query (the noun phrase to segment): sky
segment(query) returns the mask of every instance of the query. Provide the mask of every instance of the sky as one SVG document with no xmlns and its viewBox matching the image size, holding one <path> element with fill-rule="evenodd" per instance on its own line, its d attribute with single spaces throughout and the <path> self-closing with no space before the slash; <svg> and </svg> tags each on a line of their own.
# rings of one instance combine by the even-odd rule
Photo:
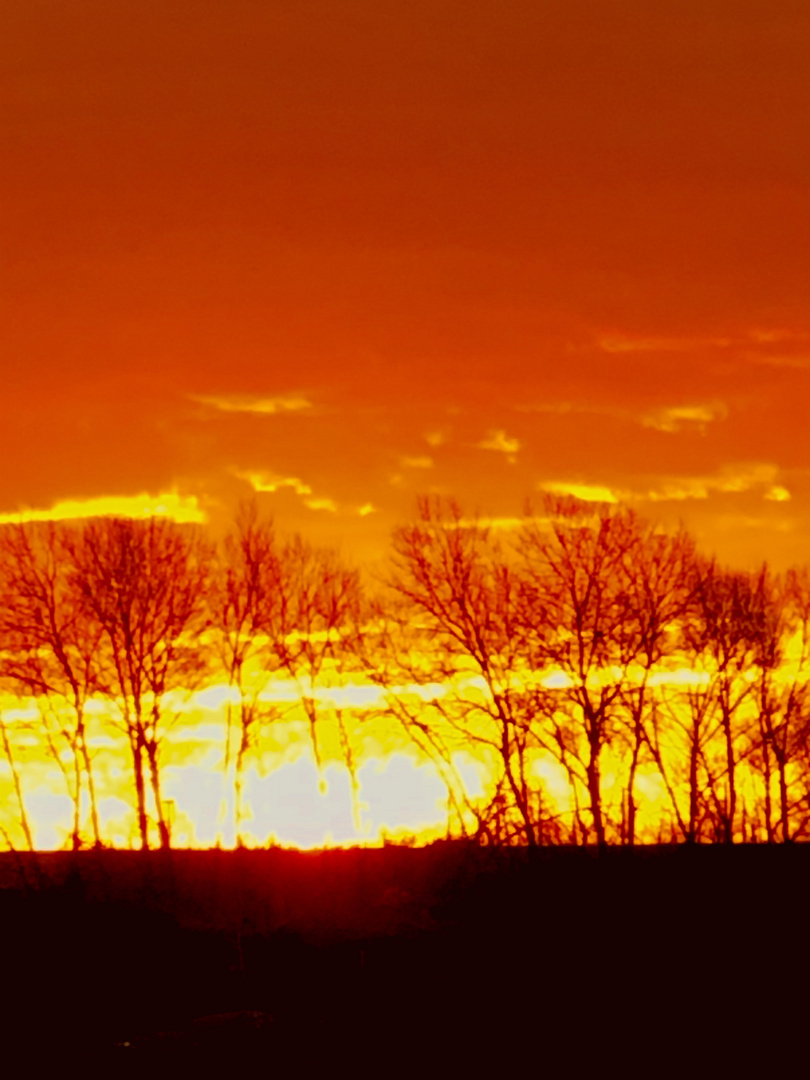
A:
<svg viewBox="0 0 810 1080">
<path fill-rule="evenodd" d="M 805 562 L 810 531 L 810 308 L 810 7 L 802 0 L 145 0 L 0 0 L 0 326 L 0 519 L 26 508 L 48 516 L 69 501 L 79 514 L 111 497 L 185 507 L 220 528 L 240 499 L 254 492 L 283 529 L 300 530 L 365 561 L 383 553 L 391 527 L 412 515 L 417 493 L 455 494 L 469 510 L 508 520 L 547 490 L 626 502 L 655 521 L 686 523 L 706 550 L 737 566 Z"/>
</svg>

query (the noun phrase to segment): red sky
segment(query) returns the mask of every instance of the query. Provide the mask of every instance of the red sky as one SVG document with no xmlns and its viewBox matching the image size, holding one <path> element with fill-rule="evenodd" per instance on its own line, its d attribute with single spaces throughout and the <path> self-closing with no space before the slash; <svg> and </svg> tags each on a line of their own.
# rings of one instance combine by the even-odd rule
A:
<svg viewBox="0 0 810 1080">
<path fill-rule="evenodd" d="M 392 524 L 410 513 L 416 492 L 442 491 L 495 516 L 514 516 L 543 486 L 605 488 L 651 517 L 686 521 L 707 548 L 740 565 L 805 561 L 810 530 L 810 440 L 806 432 L 810 360 L 810 5 L 784 0 L 294 0 L 0 0 L 2 156 L 0 160 L 0 395 L 0 514 L 64 501 L 171 491 L 196 496 L 215 522 L 255 483 L 277 489 L 261 497 L 281 525 L 344 539 L 344 548 L 364 556 L 378 550 Z"/>
</svg>

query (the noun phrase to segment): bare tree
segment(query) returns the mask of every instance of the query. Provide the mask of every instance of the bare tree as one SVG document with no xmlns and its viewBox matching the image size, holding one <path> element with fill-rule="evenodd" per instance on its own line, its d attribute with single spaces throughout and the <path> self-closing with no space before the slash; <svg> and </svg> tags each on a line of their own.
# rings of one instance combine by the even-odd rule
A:
<svg viewBox="0 0 810 1080">
<path fill-rule="evenodd" d="M 700 751 L 700 763 L 705 774 L 716 838 L 731 844 L 737 835 L 739 806 L 738 764 L 752 751 L 753 735 L 744 707 L 752 695 L 753 683 L 746 675 L 753 674 L 766 620 L 764 596 L 752 575 L 722 570 L 713 559 L 695 561 L 691 589 L 690 612 L 684 623 L 684 647 L 694 670 L 703 674 L 706 681 L 690 690 L 690 705 L 694 719 L 700 718 L 700 727 L 713 738 L 704 738 Z"/>
<path fill-rule="evenodd" d="M 801 804 L 791 792 L 790 774 L 799 771 L 807 754 L 810 735 L 810 687 L 807 681 L 807 665 L 810 658 L 810 576 L 806 570 L 792 570 L 782 578 L 776 578 L 763 568 L 757 582 L 757 590 L 762 599 L 763 613 L 756 646 L 757 681 L 753 691 L 760 737 L 751 756 L 751 764 L 758 769 L 762 778 L 764 827 L 767 840 L 773 843 L 777 835 L 786 843 L 794 838 L 794 831 L 801 833 L 807 819 L 807 805 L 801 821 L 793 823 L 792 816 Z M 773 787 L 776 786 L 776 815 L 773 804 Z"/>
<path fill-rule="evenodd" d="M 554 677 L 558 685 L 539 684 L 535 692 L 536 709 L 546 717 L 543 741 L 569 775 L 579 836 L 588 841 L 592 833 L 599 847 L 606 845 L 612 824 L 602 791 L 602 761 L 606 748 L 629 750 L 629 763 L 618 836 L 631 844 L 636 834 L 635 782 L 641 758 L 648 743 L 648 711 L 650 707 L 650 678 L 671 647 L 671 625 L 684 606 L 679 578 L 691 554 L 685 536 L 667 537 L 640 520 L 632 511 L 602 504 L 586 504 L 576 499 L 547 497 L 542 517 L 529 517 L 518 539 L 523 558 L 522 631 L 530 648 L 532 668 Z M 582 796 L 586 800 L 591 826 L 582 816 Z"/>
<path fill-rule="evenodd" d="M 415 614 L 413 604 L 390 587 L 373 597 L 362 634 L 356 640 L 360 665 L 365 678 L 379 688 L 382 700 L 372 714 L 384 724 L 391 719 L 396 721 L 421 758 L 432 763 L 447 790 L 448 808 L 448 838 L 456 831 L 463 837 L 473 834 L 493 841 L 486 805 L 469 797 L 457 764 L 458 752 L 475 752 L 476 747 L 462 725 L 446 721 L 446 708 L 442 710 L 436 692 L 443 688 L 442 679 L 450 680 L 453 675 L 452 665 L 439 656 L 434 635 Z"/>
<path fill-rule="evenodd" d="M 268 633 L 276 632 L 279 621 L 280 598 L 278 583 L 281 574 L 272 522 L 259 521 L 256 501 L 241 505 L 237 515 L 234 531 L 225 538 L 209 598 L 212 621 L 216 630 L 219 651 L 229 685 L 237 695 L 236 747 L 234 747 L 234 709 L 230 698 L 227 705 L 227 725 L 224 762 L 226 781 L 233 789 L 235 837 L 238 843 L 243 815 L 242 795 L 244 767 L 247 753 L 256 743 L 258 721 L 269 711 L 261 705 L 260 697 L 271 677 L 275 666 Z"/>
<path fill-rule="evenodd" d="M 147 777 L 152 791 L 161 847 L 170 847 L 170 830 L 160 792 L 161 698 L 171 688 L 193 689 L 206 670 L 198 638 L 205 624 L 204 600 L 211 552 L 196 531 L 162 518 L 151 518 L 146 522 L 112 518 L 88 522 L 72 547 L 73 580 L 82 597 L 86 617 L 96 620 L 102 633 L 106 664 L 102 677 L 107 693 L 121 704 L 122 726 L 129 742 L 137 800 L 138 827 L 143 848 L 150 846 L 147 806 Z"/>
<path fill-rule="evenodd" d="M 74 806 L 72 840 L 73 849 L 81 847 L 81 805 L 84 786 L 88 793 L 92 834 L 97 847 L 101 842 L 92 759 L 88 744 L 86 708 L 89 698 L 99 686 L 97 656 L 100 634 L 98 624 L 84 617 L 80 597 L 71 578 L 70 549 L 72 532 L 68 526 L 49 523 L 6 525 L 0 532 L 0 630 L 6 643 L 2 666 L 4 675 L 22 692 L 32 695 L 42 704 L 43 698 L 56 699 L 43 713 L 43 735 L 62 771 Z M 70 756 L 69 764 L 62 761 L 65 748 Z M 50 729 L 48 715 L 53 718 L 54 734 Z"/>
<path fill-rule="evenodd" d="M 5 719 L 0 713 L 0 744 L 11 773 L 14 796 L 16 802 L 20 827 L 25 838 L 26 844 L 30 851 L 34 850 L 33 836 L 29 821 L 24 798 L 19 766 L 14 754 Z M 9 849 L 14 850 L 14 845 L 6 829 L 3 827 L 2 831 Z"/>
<path fill-rule="evenodd" d="M 584 507 L 579 501 L 547 498 L 544 503 L 544 520 L 529 519 L 519 536 L 526 574 L 521 588 L 523 633 L 531 644 L 533 668 L 559 674 L 561 686 L 537 689 L 537 708 L 547 716 L 550 746 L 569 776 L 580 834 L 586 840 L 589 831 L 580 814 L 579 790 L 584 787 L 597 844 L 603 847 L 607 837 L 601 778 L 601 759 L 605 745 L 613 736 L 613 712 L 622 688 L 612 674 L 616 653 L 615 630 L 621 627 L 626 605 L 621 585 L 621 571 L 630 540 L 621 527 L 624 522 L 603 508 Z"/>
<path fill-rule="evenodd" d="M 387 586 L 398 600 L 399 625 L 389 618 L 383 645 L 389 667 L 376 676 L 387 684 L 389 707 L 418 746 L 433 759 L 445 781 L 461 822 L 468 810 L 477 818 L 479 834 L 498 842 L 522 842 L 531 846 L 559 836 L 559 828 L 534 765 L 542 748 L 533 725 L 530 690 L 531 676 L 518 620 L 518 580 L 513 561 L 483 524 L 465 520 L 457 504 L 423 499 L 418 504 L 419 522 L 399 528 L 394 535 L 393 569 Z M 488 806 L 472 804 L 467 798 L 452 765 L 453 749 L 466 746 L 476 756 L 485 758 L 495 771 Z M 395 685 L 404 680 L 417 687 L 436 687 L 432 699 L 409 703 Z"/>
<path fill-rule="evenodd" d="M 620 725 L 629 750 L 625 800 L 622 811 L 621 840 L 630 846 L 635 843 L 637 806 L 635 786 L 639 768 L 645 758 L 660 767 L 660 754 L 655 741 L 655 719 L 660 710 L 661 680 L 666 678 L 667 668 L 677 658 L 681 625 L 689 606 L 689 579 L 695 555 L 693 541 L 681 530 L 671 535 L 633 517 L 630 522 L 631 536 L 625 549 L 620 572 L 624 591 L 622 636 L 625 643 L 620 656 L 622 664 Z M 652 683 L 657 675 L 659 679 L 657 686 Z"/>
<path fill-rule="evenodd" d="M 334 549 L 312 546 L 297 535 L 283 543 L 272 565 L 274 601 L 263 630 L 267 635 L 273 663 L 279 674 L 288 677 L 295 685 L 299 701 L 308 722 L 313 753 L 320 771 L 322 764 L 319 727 L 329 712 L 337 725 L 343 759 L 351 780 L 355 813 L 357 817 L 357 788 L 356 755 L 344 709 L 338 705 L 328 708 L 319 698 L 326 690 L 345 684 L 346 668 L 356 654 L 352 641 L 359 631 L 362 593 L 358 571 L 345 566 Z"/>
</svg>

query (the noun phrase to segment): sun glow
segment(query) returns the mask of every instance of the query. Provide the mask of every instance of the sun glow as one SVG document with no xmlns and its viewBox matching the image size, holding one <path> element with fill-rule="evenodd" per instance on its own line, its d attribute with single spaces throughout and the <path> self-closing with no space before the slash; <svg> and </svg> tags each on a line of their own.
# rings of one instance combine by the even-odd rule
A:
<svg viewBox="0 0 810 1080">
<path fill-rule="evenodd" d="M 262 726 L 263 749 L 244 771 L 245 810 L 236 836 L 233 795 L 222 759 L 228 735 L 227 710 L 239 703 L 234 688 L 219 683 L 191 694 L 167 693 L 160 705 L 168 720 L 162 744 L 161 782 L 164 811 L 171 820 L 172 846 L 193 848 L 279 845 L 306 848 L 354 845 L 378 845 L 388 839 L 411 837 L 423 843 L 447 834 L 447 789 L 433 766 L 404 749 L 389 749 L 397 743 L 392 731 L 378 730 L 360 743 L 354 780 L 339 757 L 341 750 L 337 735 L 322 737 L 323 763 L 316 765 L 307 736 L 307 724 L 299 709 L 289 708 L 297 696 L 289 681 L 279 680 L 261 695 L 266 702 L 287 705 L 287 712 Z M 22 843 L 13 825 L 14 772 L 21 784 L 26 813 L 37 850 L 58 850 L 71 842 L 73 804 L 66 791 L 64 770 L 72 756 L 67 749 L 60 755 L 61 767 L 34 732 L 43 724 L 43 702 L 19 702 L 6 695 L 0 715 L 13 755 L 0 762 L 0 805 L 7 842 Z M 87 742 L 93 760 L 100 828 L 105 844 L 138 848 L 138 824 L 132 802 L 132 780 L 126 768 L 127 739 L 105 701 L 90 701 L 87 710 L 90 726 Z M 325 708 L 369 709 L 380 706 L 380 688 L 368 685 L 318 689 L 314 696 Z M 481 794 L 481 779 L 474 765 L 459 754 L 454 763 L 472 797 Z M 80 813 L 89 831 L 89 805 L 85 794 Z M 52 709 L 50 719 L 59 722 Z"/>
<path fill-rule="evenodd" d="M 434 764 L 403 743 L 401 728 L 382 712 L 392 696 L 430 711 L 462 692 L 472 699 L 492 697 L 482 678 L 463 674 L 448 682 L 404 685 L 388 689 L 358 680 L 309 688 L 308 695 L 326 720 L 320 736 L 320 763 L 313 755 L 298 682 L 257 672 L 261 685 L 254 698 L 269 710 L 259 729 L 261 747 L 242 775 L 244 807 L 237 827 L 232 775 L 225 764 L 226 748 L 234 733 L 234 714 L 242 700 L 237 688 L 220 681 L 193 691 L 172 690 L 159 703 L 164 720 L 161 765 L 162 800 L 174 847 L 192 848 L 281 845 L 304 849 L 380 844 L 393 839 L 425 844 L 449 833 L 448 785 Z M 0 719 L 7 743 L 6 759 L 0 759 L 0 810 L 5 807 L 3 831 L 7 845 L 22 843 L 13 823 L 15 800 L 22 796 L 35 848 L 52 851 L 70 845 L 74 806 L 64 786 L 72 755 L 67 747 L 55 758 L 52 752 L 61 714 L 70 713 L 68 701 L 22 700 L 6 693 L 0 700 Z M 99 823 L 104 844 L 123 847 L 140 847 L 120 704 L 91 698 L 85 708 L 88 723 L 87 745 L 93 759 Z M 569 818 L 580 813 L 566 769 L 542 748 L 531 757 L 531 772 L 538 780 L 553 815 Z M 638 836 L 653 835 L 667 809 L 664 779 L 649 760 L 638 771 L 635 791 Z M 496 759 L 458 751 L 450 764 L 470 800 L 492 795 Z M 621 751 L 610 749 L 602 756 L 602 786 L 606 805 L 622 805 L 625 763 Z M 650 675 L 648 686 L 705 692 L 711 673 L 678 667 Z M 574 684 L 564 671 L 547 671 L 528 675 L 521 683 L 555 691 L 569 690 Z M 328 717 L 351 716 L 354 768 L 346 768 L 344 735 Z M 799 645 L 793 641 L 783 678 L 795 677 Z M 80 804 L 84 834 L 89 835 L 89 806 L 86 791 Z M 595 680 L 606 687 L 623 673 L 606 668 Z M 46 746 L 38 733 L 51 730 Z M 741 791 L 752 783 L 741 775 Z"/>
</svg>

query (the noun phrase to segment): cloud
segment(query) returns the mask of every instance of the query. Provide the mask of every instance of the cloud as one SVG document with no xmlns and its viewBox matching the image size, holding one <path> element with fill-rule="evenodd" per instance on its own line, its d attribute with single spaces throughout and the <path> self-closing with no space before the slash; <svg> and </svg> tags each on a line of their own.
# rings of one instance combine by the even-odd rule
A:
<svg viewBox="0 0 810 1080">
<path fill-rule="evenodd" d="M 529 520 L 545 520 L 543 519 L 508 516 L 498 517 L 461 518 L 458 522 L 458 526 L 462 528 L 476 528 L 498 530 L 516 530 L 524 526 Z"/>
<path fill-rule="evenodd" d="M 724 402 L 718 401 L 714 403 L 663 407 L 642 415 L 639 420 L 642 426 L 655 428 L 657 430 L 670 433 L 679 432 L 685 425 L 692 424 L 698 425 L 701 431 L 705 431 L 707 425 L 713 421 L 726 419 L 728 415 L 728 409 Z"/>
<path fill-rule="evenodd" d="M 538 485 L 540 490 L 557 495 L 569 495 L 586 502 L 627 503 L 642 501 L 660 502 L 694 500 L 705 500 L 716 494 L 736 494 L 758 491 L 764 499 L 776 502 L 785 502 L 791 499 L 790 490 L 778 483 L 779 469 L 774 464 L 756 463 L 726 466 L 713 475 L 686 477 L 664 477 L 645 491 L 612 488 L 602 485 L 562 481 L 544 482 Z"/>
<path fill-rule="evenodd" d="M 762 464 L 726 466 L 713 476 L 672 478 L 664 481 L 660 486 L 649 491 L 645 497 L 653 501 L 664 501 L 698 499 L 707 499 L 710 495 L 720 493 L 742 493 L 758 488 L 765 488 L 763 497 L 776 501 L 787 501 L 790 497 L 790 492 L 785 488 L 775 483 L 779 472 L 775 465 L 760 463 Z"/>
<path fill-rule="evenodd" d="M 496 430 L 491 430 L 484 439 L 476 445 L 481 449 L 488 450 L 506 454 L 510 463 L 514 464 L 516 459 L 515 456 L 520 448 L 520 441 L 516 438 L 510 437 L 506 435 L 505 431 L 498 429 Z"/>
<path fill-rule="evenodd" d="M 311 510 L 316 511 L 325 510 L 333 513 L 337 512 L 338 508 L 337 504 L 330 498 L 319 497 L 317 498 L 304 498 L 304 505 Z"/>
<path fill-rule="evenodd" d="M 780 368 L 789 368 L 803 370 L 810 368 L 810 356 L 772 355 L 757 355 L 749 357 L 756 364 Z"/>
<path fill-rule="evenodd" d="M 302 498 L 305 506 L 309 509 L 315 511 L 325 510 L 331 512 L 338 512 L 338 506 L 333 499 L 315 495 L 311 486 L 297 477 L 281 477 L 274 474 L 260 471 L 244 471 L 234 470 L 234 475 L 249 482 L 255 492 L 262 493 L 275 493 L 284 488 L 289 488 Z"/>
<path fill-rule="evenodd" d="M 191 400 L 211 407 L 223 412 L 250 413 L 270 415 L 279 413 L 300 411 L 312 408 L 312 403 L 303 396 L 297 395 L 270 397 L 265 397 L 257 395 L 234 395 L 190 395 Z"/>
<path fill-rule="evenodd" d="M 251 484 L 254 490 L 259 493 L 274 493 L 283 488 L 290 488 L 297 494 L 301 496 L 312 496 L 312 488 L 297 477 L 282 478 L 272 474 L 263 472 L 235 471 L 235 475 Z"/>
<path fill-rule="evenodd" d="M 378 512 L 376 507 L 372 503 L 367 503 L 362 506 L 358 508 L 357 513 L 359 516 L 364 517 L 374 513 Z"/>
<path fill-rule="evenodd" d="M 810 336 L 809 332 L 781 327 L 759 327 L 729 336 L 682 337 L 652 336 L 647 337 L 620 332 L 603 334 L 594 342 L 597 348 L 609 354 L 636 353 L 687 353 L 709 349 L 733 350 L 753 363 L 768 366 L 806 369 L 810 364 L 810 359 L 806 351 Z M 775 356 L 771 353 L 774 349 L 778 350 Z M 575 350 L 576 346 L 568 347 Z"/>
<path fill-rule="evenodd" d="M 434 462 L 431 457 L 425 455 L 413 457 L 405 456 L 400 457 L 400 466 L 404 468 L 421 469 L 430 469 L 434 467 Z"/>
<path fill-rule="evenodd" d="M 519 407 L 520 411 L 527 411 L 557 415 L 584 414 L 610 417 L 668 433 L 676 433 L 691 425 L 697 425 L 702 432 L 710 422 L 725 419 L 728 415 L 728 408 L 722 400 L 712 402 L 659 406 L 642 411 L 609 405 L 577 404 L 570 402 L 555 402 Z"/>
<path fill-rule="evenodd" d="M 789 533 L 795 529 L 796 525 L 795 520 L 783 518 L 763 518 L 747 515 L 737 514 L 717 515 L 713 520 L 714 527 L 727 532 L 736 532 L 742 529 L 749 530 L 766 530 L 770 532 Z"/>
<path fill-rule="evenodd" d="M 801 342 L 810 340 L 810 334 L 804 331 L 796 331 L 786 328 L 775 328 L 752 328 L 748 334 L 749 339 L 759 344 L 769 344 L 785 342 Z"/>
<path fill-rule="evenodd" d="M 570 495 L 585 502 L 593 502 L 616 503 L 620 501 L 620 497 L 609 488 L 601 485 L 593 485 L 571 482 L 559 482 L 555 481 L 539 484 L 540 489 L 550 494 L 566 496 Z"/>
<path fill-rule="evenodd" d="M 436 430 L 437 431 L 432 431 L 425 434 L 425 439 L 428 444 L 433 447 L 437 447 L 446 442 L 446 436 L 442 431 Z"/>
<path fill-rule="evenodd" d="M 182 496 L 174 492 L 155 495 L 141 494 L 134 496 L 106 496 L 80 500 L 62 500 L 49 509 L 25 509 L 15 513 L 0 515 L 0 524 L 42 521 L 76 520 L 97 517 L 118 517 L 136 519 L 165 516 L 179 523 L 204 523 L 207 519 L 195 496 Z"/>
<path fill-rule="evenodd" d="M 697 349 L 709 347 L 714 348 L 725 348 L 732 344 L 732 339 L 724 337 L 647 337 L 621 333 L 601 335 L 596 342 L 598 348 L 611 354 L 657 352 L 687 352 Z"/>
</svg>

